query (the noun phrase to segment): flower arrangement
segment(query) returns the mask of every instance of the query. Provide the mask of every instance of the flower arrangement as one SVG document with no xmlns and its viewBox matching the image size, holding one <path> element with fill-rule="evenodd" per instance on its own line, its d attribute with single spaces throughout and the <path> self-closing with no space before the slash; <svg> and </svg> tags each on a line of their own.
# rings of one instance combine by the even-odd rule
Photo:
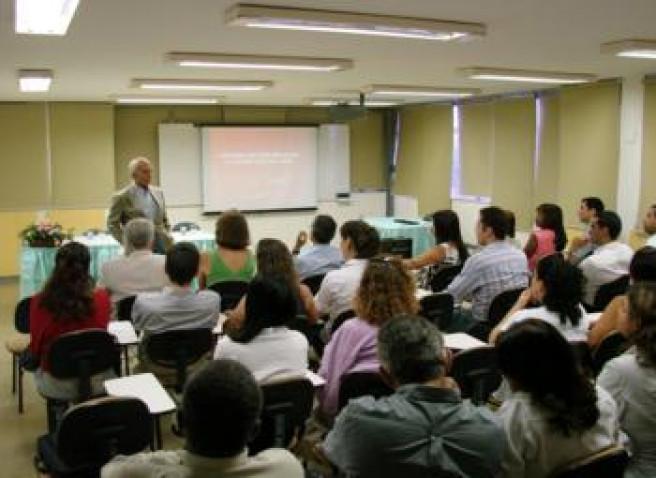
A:
<svg viewBox="0 0 656 478">
<path fill-rule="evenodd" d="M 58 247 L 63 241 L 72 237 L 71 231 L 65 232 L 60 224 L 50 222 L 48 219 L 35 224 L 32 224 L 22 230 L 19 236 L 28 247 Z"/>
</svg>

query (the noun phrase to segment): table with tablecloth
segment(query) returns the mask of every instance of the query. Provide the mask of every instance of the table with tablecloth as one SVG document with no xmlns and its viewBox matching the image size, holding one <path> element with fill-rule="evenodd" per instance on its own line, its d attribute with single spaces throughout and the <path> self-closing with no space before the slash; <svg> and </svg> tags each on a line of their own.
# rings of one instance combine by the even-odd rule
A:
<svg viewBox="0 0 656 478">
<path fill-rule="evenodd" d="M 28 247 L 23 245 L 20 254 L 20 294 L 21 298 L 32 295 L 41 289 L 53 270 L 57 248 Z M 123 253 L 123 248 L 112 236 L 101 234 L 90 236 L 77 236 L 73 239 L 88 246 L 91 256 L 90 273 L 94 280 L 99 280 L 102 264 Z M 175 232 L 171 234 L 175 242 L 187 241 L 194 243 L 200 251 L 208 251 L 216 247 L 214 235 L 200 231 L 190 231 L 188 232 Z"/>
<path fill-rule="evenodd" d="M 405 222 L 399 222 L 398 218 L 390 217 L 371 217 L 363 219 L 376 229 L 382 239 L 412 238 L 413 249 L 413 257 L 421 254 L 435 245 L 435 239 L 431 230 L 432 223 L 418 219 L 410 219 Z"/>
</svg>

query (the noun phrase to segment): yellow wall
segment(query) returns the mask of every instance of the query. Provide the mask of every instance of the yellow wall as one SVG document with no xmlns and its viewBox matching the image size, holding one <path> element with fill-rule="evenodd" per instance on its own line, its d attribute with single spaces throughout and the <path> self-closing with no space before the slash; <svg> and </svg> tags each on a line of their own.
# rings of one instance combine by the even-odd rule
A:
<svg viewBox="0 0 656 478">
<path fill-rule="evenodd" d="M 368 111 L 366 115 L 360 118 L 350 121 L 350 150 L 351 154 L 350 171 L 351 187 L 355 189 L 370 188 L 385 188 L 385 162 L 383 136 L 383 116 L 381 112 L 375 111 Z"/>
<path fill-rule="evenodd" d="M 654 178 L 656 178 L 656 135 L 653 133 L 656 132 L 656 80 L 651 80 L 646 83 L 645 88 L 644 122 L 643 129 L 643 152 L 642 175 L 640 210 L 639 215 L 642 218 L 652 204 L 656 204 L 656 191 L 654 187 Z"/>
</svg>

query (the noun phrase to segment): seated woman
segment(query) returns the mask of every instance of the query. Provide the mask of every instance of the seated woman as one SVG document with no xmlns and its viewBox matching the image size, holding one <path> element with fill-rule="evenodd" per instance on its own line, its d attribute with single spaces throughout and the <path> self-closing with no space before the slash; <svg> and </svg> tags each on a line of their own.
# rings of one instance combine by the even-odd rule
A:
<svg viewBox="0 0 656 478">
<path fill-rule="evenodd" d="M 437 245 L 431 248 L 423 254 L 417 257 L 403 261 L 404 266 L 410 270 L 419 269 L 427 266 L 440 265 L 458 265 L 464 263 L 469 254 L 462 238 L 458 217 L 456 213 L 451 210 L 441 210 L 433 213 L 433 225 L 434 233 Z"/>
<path fill-rule="evenodd" d="M 308 367 L 308 342 L 304 335 L 299 332 L 290 330 L 284 325 L 295 317 L 297 308 L 297 296 L 288 283 L 269 277 L 258 275 L 250 282 L 245 301 L 245 320 L 242 327 L 234 337 L 224 336 L 217 343 L 214 355 L 215 359 L 234 359 L 248 368 L 260 383 L 282 373 L 304 374 Z"/>
<path fill-rule="evenodd" d="M 88 247 L 76 242 L 69 242 L 58 249 L 55 260 L 55 267 L 43 290 L 34 296 L 30 305 L 30 352 L 39 363 L 39 367 L 35 374 L 35 383 L 40 394 L 49 398 L 64 400 L 72 400 L 78 395 L 77 379 L 60 380 L 49 374 L 50 366 L 48 356 L 51 345 L 61 334 L 87 329 L 106 329 L 110 318 L 110 301 L 108 292 L 103 289 L 94 289 L 94 284 L 89 272 L 90 256 Z M 98 374 L 92 378 L 93 393 L 102 393 L 104 380 L 114 376 L 113 369 L 106 372 Z"/>
<path fill-rule="evenodd" d="M 588 334 L 588 343 L 591 348 L 597 347 L 606 336 L 617 330 L 620 319 L 626 312 L 628 306 L 626 294 L 614 298 L 605 309 L 599 318 L 593 325 Z M 631 281 L 634 284 L 645 281 L 656 282 L 656 247 L 645 246 L 635 253 L 629 265 L 629 273 Z"/>
<path fill-rule="evenodd" d="M 508 444 L 502 460 L 503 477 L 512 478 L 519 477 L 542 478 L 550 476 L 556 469 L 575 460 L 588 456 L 616 443 L 619 432 L 616 403 L 606 391 L 593 385 L 584 374 L 573 349 L 557 329 L 543 320 L 530 319 L 514 325 L 500 337 L 496 347 L 500 370 L 513 392 L 497 412 L 500 422 L 506 433 Z"/>
<path fill-rule="evenodd" d="M 526 245 L 524 251 L 528 259 L 529 270 L 533 273 L 538 262 L 541 258 L 564 250 L 567 240 L 563 222 L 562 209 L 557 205 L 548 203 L 544 203 L 537 206 L 536 213 L 535 228 L 529 237 Z"/>
<path fill-rule="evenodd" d="M 618 328 L 629 340 L 633 347 L 624 354 L 608 362 L 597 379 L 597 383 L 611 394 L 617 403 L 621 428 L 629 437 L 632 456 L 624 476 L 630 478 L 644 478 L 656 476 L 656 416 L 653 412 L 656 408 L 656 282 L 641 282 L 632 286 L 628 294 L 628 316 L 623 316 L 618 323 Z"/>
<path fill-rule="evenodd" d="M 407 313 L 414 313 L 419 309 L 415 296 L 415 286 L 414 281 L 400 261 L 392 260 L 372 259 L 365 270 L 354 301 L 354 309 L 357 317 L 347 320 L 335 331 L 325 349 L 319 373 L 326 381 L 320 395 L 321 416 L 329 421 L 336 414 L 339 396 L 340 381 L 345 374 L 358 371 L 379 371 L 379 361 L 376 350 L 378 328 L 396 315 Z"/>
<path fill-rule="evenodd" d="M 568 341 L 586 341 L 589 326 L 589 322 L 585 310 L 581 304 L 583 293 L 583 276 L 581 271 L 576 267 L 570 264 L 559 254 L 555 254 L 542 258 L 538 263 L 530 287 L 522 293 L 515 304 L 505 317 L 490 333 L 489 342 L 494 345 L 500 334 L 516 323 L 532 318 L 543 320 L 554 326 Z M 538 303 L 540 307 L 528 307 L 532 303 Z"/>
<path fill-rule="evenodd" d="M 199 284 L 201 288 L 207 288 L 219 282 L 232 281 L 238 281 L 249 282 L 255 273 L 255 264 L 253 256 L 249 249 L 250 239 L 248 226 L 245 218 L 238 210 L 228 210 L 221 214 L 216 223 L 216 228 L 215 232 L 217 249 L 202 253 L 199 271 Z"/>
<path fill-rule="evenodd" d="M 296 315 L 305 315 L 310 323 L 315 324 L 318 319 L 318 314 L 311 291 L 306 285 L 301 283 L 294 267 L 292 256 L 285 244 L 281 241 L 276 239 L 261 239 L 257 245 L 256 252 L 258 276 L 284 282 L 290 288 L 296 301 Z M 226 313 L 229 319 L 226 325 L 228 330 L 240 329 L 243 324 L 246 316 L 245 310 L 246 296 L 244 296 L 234 310 Z"/>
</svg>

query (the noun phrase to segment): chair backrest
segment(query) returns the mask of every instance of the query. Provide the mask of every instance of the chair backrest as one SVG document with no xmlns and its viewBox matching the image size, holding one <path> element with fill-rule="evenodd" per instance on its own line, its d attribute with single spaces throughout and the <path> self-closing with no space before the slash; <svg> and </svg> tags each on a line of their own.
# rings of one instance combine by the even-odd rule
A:
<svg viewBox="0 0 656 478">
<path fill-rule="evenodd" d="M 147 407 L 141 400 L 134 398 L 105 397 L 87 402 L 69 408 L 63 417 L 57 433 L 57 455 L 68 467 L 75 468 L 81 467 L 99 469 L 112 458 L 118 454 L 129 455 L 142 451 L 148 446 L 152 436 L 152 421 Z"/>
<path fill-rule="evenodd" d="M 435 271 L 431 271 L 430 284 L 431 291 L 438 292 L 447 288 L 453 280 L 462 270 L 463 264 L 458 265 L 444 266 L 437 267 Z"/>
<path fill-rule="evenodd" d="M 176 379 L 175 388 L 177 392 L 182 392 L 187 379 L 187 368 L 192 364 L 198 361 L 212 349 L 214 343 L 212 329 L 188 329 L 172 330 L 148 335 L 145 341 L 145 351 L 148 358 L 154 363 L 159 366 L 176 370 Z"/>
<path fill-rule="evenodd" d="M 188 221 L 177 222 L 172 228 L 172 232 L 182 232 L 189 231 L 200 230 L 200 226 L 194 222 Z"/>
<path fill-rule="evenodd" d="M 86 401 L 92 396 L 91 383 L 91 376 L 114 367 L 119 363 L 119 350 L 114 336 L 102 329 L 86 329 L 60 335 L 51 345 L 49 352 L 50 372 L 53 377 L 60 379 L 78 379 L 78 396 L 76 401 Z"/>
<path fill-rule="evenodd" d="M 592 455 L 576 461 L 561 468 L 551 475 L 550 478 L 623 478 L 625 469 L 628 463 L 629 459 L 628 455 L 625 449 L 617 445 L 613 445 Z"/>
<path fill-rule="evenodd" d="M 592 364 L 595 375 L 599 374 L 604 367 L 605 363 L 623 353 L 627 343 L 627 339 L 618 331 L 613 331 L 604 338 L 593 352 L 592 357 Z"/>
<path fill-rule="evenodd" d="M 22 299 L 18 302 L 15 309 L 14 318 L 14 325 L 17 332 L 24 333 L 26 334 L 30 332 L 29 323 L 29 315 L 31 300 L 31 296 Z"/>
<path fill-rule="evenodd" d="M 246 294 L 248 287 L 248 283 L 243 281 L 223 281 L 210 285 L 209 289 L 217 293 L 221 296 L 221 311 L 234 309 L 238 304 L 242 297 Z"/>
<path fill-rule="evenodd" d="M 128 321 L 132 322 L 132 310 L 134 303 L 136 299 L 136 296 L 128 296 L 118 301 L 116 306 L 117 310 L 117 319 L 119 320 Z"/>
<path fill-rule="evenodd" d="M 492 301 L 489 308 L 487 320 L 489 325 L 492 327 L 496 326 L 506 315 L 510 310 L 524 290 L 523 288 L 521 289 L 513 289 L 502 292 L 495 297 Z"/>
<path fill-rule="evenodd" d="M 346 321 L 350 319 L 355 317 L 356 315 L 354 311 L 349 309 L 349 310 L 343 312 L 338 315 L 335 319 L 332 326 L 331 330 L 331 334 L 334 334 L 337 329 Z"/>
<path fill-rule="evenodd" d="M 454 355 L 450 375 L 459 385 L 463 398 L 471 398 L 472 402 L 476 404 L 482 404 L 486 402 L 490 394 L 498 388 L 501 383 L 502 378 L 498 369 L 496 351 L 494 347 L 488 346 L 479 347 L 462 351 Z"/>
<path fill-rule="evenodd" d="M 426 296 L 419 300 L 420 308 L 419 314 L 429 320 L 441 330 L 443 330 L 448 327 L 452 320 L 454 308 L 454 298 L 450 294 L 444 293 L 438 293 Z"/>
<path fill-rule="evenodd" d="M 319 274 L 308 277 L 304 278 L 301 282 L 307 286 L 311 291 L 314 296 L 318 291 L 325 276 L 325 274 Z"/>
<path fill-rule="evenodd" d="M 348 404 L 349 400 L 364 396 L 372 396 L 376 398 L 387 396 L 393 393 L 393 389 L 385 383 L 380 374 L 376 372 L 354 372 L 344 375 L 341 379 L 339 393 L 338 409 L 340 410 Z"/>
<path fill-rule="evenodd" d="M 412 258 L 413 242 L 412 238 L 387 238 L 381 240 L 380 252 L 385 255 L 400 256 L 403 258 Z"/>
<path fill-rule="evenodd" d="M 630 279 L 628 275 L 624 275 L 609 283 L 601 285 L 595 294 L 594 303 L 592 304 L 594 311 L 603 311 L 606 307 L 616 296 L 626 294 L 629 284 Z"/>
<path fill-rule="evenodd" d="M 249 452 L 253 454 L 272 447 L 287 448 L 294 437 L 300 438 L 304 431 L 305 423 L 311 414 L 314 398 L 314 387 L 307 378 L 298 378 L 265 384 L 261 386 L 263 397 L 263 406 L 259 433 L 249 445 Z"/>
</svg>

